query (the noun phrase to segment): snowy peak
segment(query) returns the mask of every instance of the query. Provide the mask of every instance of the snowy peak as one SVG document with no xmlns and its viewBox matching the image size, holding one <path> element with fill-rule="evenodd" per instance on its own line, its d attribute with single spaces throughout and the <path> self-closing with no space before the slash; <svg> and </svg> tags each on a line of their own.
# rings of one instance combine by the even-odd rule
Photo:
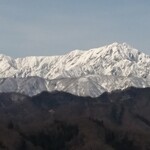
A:
<svg viewBox="0 0 150 150">
<path fill-rule="evenodd" d="M 69 92 L 73 94 L 85 96 L 98 96 L 105 91 L 110 91 L 118 89 L 122 89 L 126 88 L 130 86 L 141 87 L 150 87 L 150 56 L 143 53 L 125 43 L 120 44 L 116 42 L 102 47 L 86 50 L 75 50 L 70 52 L 65 55 L 59 56 L 33 56 L 21 58 L 14 59 L 8 56 L 0 55 L 0 78 L 11 78 L 9 79 L 0 81 L 0 91 L 21 91 L 26 94 L 33 95 L 41 91 L 46 90 L 50 91 L 57 90 L 62 91 Z M 37 76 L 38 78 L 34 78 Z"/>
<path fill-rule="evenodd" d="M 119 60 L 126 59 L 132 61 L 138 60 L 137 59 L 137 58 L 140 53 L 139 51 L 133 48 L 127 44 L 125 43 L 121 44 L 114 42 L 116 43 L 110 44 L 112 45 L 105 46 L 101 48 L 100 53 L 103 58 L 110 58 L 115 60 L 115 59 Z"/>
<path fill-rule="evenodd" d="M 0 55 L 0 64 L 1 68 L 0 73 L 1 77 L 19 77 L 38 76 L 44 78 L 52 79 L 59 78 L 68 78 L 80 77 L 80 76 L 92 74 L 101 75 L 99 74 L 109 75 L 128 76 L 141 77 L 145 76 L 149 74 L 150 67 L 150 57 L 142 53 L 125 43 L 120 44 L 116 42 L 115 43 L 105 46 L 98 48 L 91 49 L 86 51 L 76 50 L 69 53 L 65 55 L 60 56 L 38 57 L 34 56 L 22 58 L 13 59 L 10 57 L 4 55 Z"/>
</svg>

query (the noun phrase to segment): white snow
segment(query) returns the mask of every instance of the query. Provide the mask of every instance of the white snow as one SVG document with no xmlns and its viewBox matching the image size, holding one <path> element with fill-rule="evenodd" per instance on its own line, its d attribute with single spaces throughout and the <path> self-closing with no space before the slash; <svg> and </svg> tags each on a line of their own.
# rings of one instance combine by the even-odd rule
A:
<svg viewBox="0 0 150 150">
<path fill-rule="evenodd" d="M 27 57 L 14 59 L 8 56 L 0 55 L 0 78 L 8 78 L 6 79 L 1 79 L 0 84 L 0 92 L 11 91 L 15 91 L 24 93 L 30 95 L 34 95 L 42 91 L 46 90 L 51 91 L 56 90 L 69 92 L 77 95 L 86 96 L 92 96 L 94 97 L 99 95 L 105 91 L 111 91 L 117 89 L 123 89 L 130 86 L 143 87 L 150 87 L 150 56 L 143 53 L 125 43 L 120 44 L 116 42 L 115 43 L 105 46 L 98 48 L 91 49 L 86 51 L 80 50 L 76 50 L 69 53 L 65 55 L 59 56 L 42 56 L 38 57 L 34 56 Z"/>
</svg>

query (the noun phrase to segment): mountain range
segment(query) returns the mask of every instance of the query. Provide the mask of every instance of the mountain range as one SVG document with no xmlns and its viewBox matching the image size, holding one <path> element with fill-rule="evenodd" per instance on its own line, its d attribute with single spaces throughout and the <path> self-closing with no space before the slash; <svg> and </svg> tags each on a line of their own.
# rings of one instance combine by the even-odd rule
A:
<svg viewBox="0 0 150 150">
<path fill-rule="evenodd" d="M 98 48 L 91 49 L 86 51 L 80 50 L 74 50 L 67 54 L 60 56 L 33 56 L 22 58 L 18 58 L 14 59 L 8 56 L 0 55 L 0 92 L 17 92 L 25 94 L 31 96 L 35 95 L 43 91 L 62 91 L 70 93 L 75 95 L 82 96 L 87 96 L 96 97 L 100 95 L 106 91 L 109 92 L 119 89 L 124 89 L 132 86 L 145 88 L 150 86 L 150 56 L 143 53 L 125 43 L 120 44 L 115 42 L 115 43 Z"/>
<path fill-rule="evenodd" d="M 113 43 L 113 44 L 85 51 L 77 50 L 71 52 L 65 55 L 60 56 L 40 57 L 32 57 L 18 58 L 14 59 L 8 56 L 0 55 L 0 143 L 0 150 L 101 150 L 150 150 L 150 63 L 150 57 L 126 44 Z"/>
</svg>

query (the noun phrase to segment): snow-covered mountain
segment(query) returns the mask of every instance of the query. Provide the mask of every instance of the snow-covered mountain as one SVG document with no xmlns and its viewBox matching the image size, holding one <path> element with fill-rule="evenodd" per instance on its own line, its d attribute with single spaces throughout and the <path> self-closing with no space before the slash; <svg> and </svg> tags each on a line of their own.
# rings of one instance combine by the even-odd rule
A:
<svg viewBox="0 0 150 150">
<path fill-rule="evenodd" d="M 10 57 L 4 55 L 0 55 L 0 92 L 16 91 L 30 95 L 34 95 L 42 91 L 46 90 L 51 91 L 56 90 L 69 92 L 77 95 L 86 96 L 90 96 L 94 97 L 98 96 L 105 91 L 110 91 L 118 89 L 122 89 L 126 88 L 130 86 L 141 87 L 150 87 L 150 56 L 138 51 L 125 43 L 121 44 L 116 43 L 98 48 L 91 49 L 87 51 L 76 50 L 69 53 L 65 55 L 59 56 L 54 56 L 44 57 L 46 56 L 36 57 L 34 56 L 14 59 Z"/>
</svg>

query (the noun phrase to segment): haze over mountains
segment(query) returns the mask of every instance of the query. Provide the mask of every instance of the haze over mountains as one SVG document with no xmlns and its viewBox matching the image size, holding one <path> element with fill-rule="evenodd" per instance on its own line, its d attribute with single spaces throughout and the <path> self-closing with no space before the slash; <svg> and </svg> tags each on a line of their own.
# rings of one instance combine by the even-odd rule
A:
<svg viewBox="0 0 150 150">
<path fill-rule="evenodd" d="M 114 43 L 109 45 L 98 48 L 91 49 L 86 51 L 76 50 L 69 53 L 65 55 L 59 56 L 46 56 L 36 57 L 34 56 L 14 59 L 8 56 L 0 55 L 0 92 L 18 92 L 26 94 L 31 96 L 39 93 L 43 91 L 55 91 L 55 90 L 68 92 L 76 95 L 83 96 L 87 96 L 96 97 L 107 91 L 109 92 L 118 89 L 124 89 L 131 86 L 144 88 L 150 86 L 150 56 L 143 53 L 125 43 L 120 44 L 118 43 Z"/>
</svg>

